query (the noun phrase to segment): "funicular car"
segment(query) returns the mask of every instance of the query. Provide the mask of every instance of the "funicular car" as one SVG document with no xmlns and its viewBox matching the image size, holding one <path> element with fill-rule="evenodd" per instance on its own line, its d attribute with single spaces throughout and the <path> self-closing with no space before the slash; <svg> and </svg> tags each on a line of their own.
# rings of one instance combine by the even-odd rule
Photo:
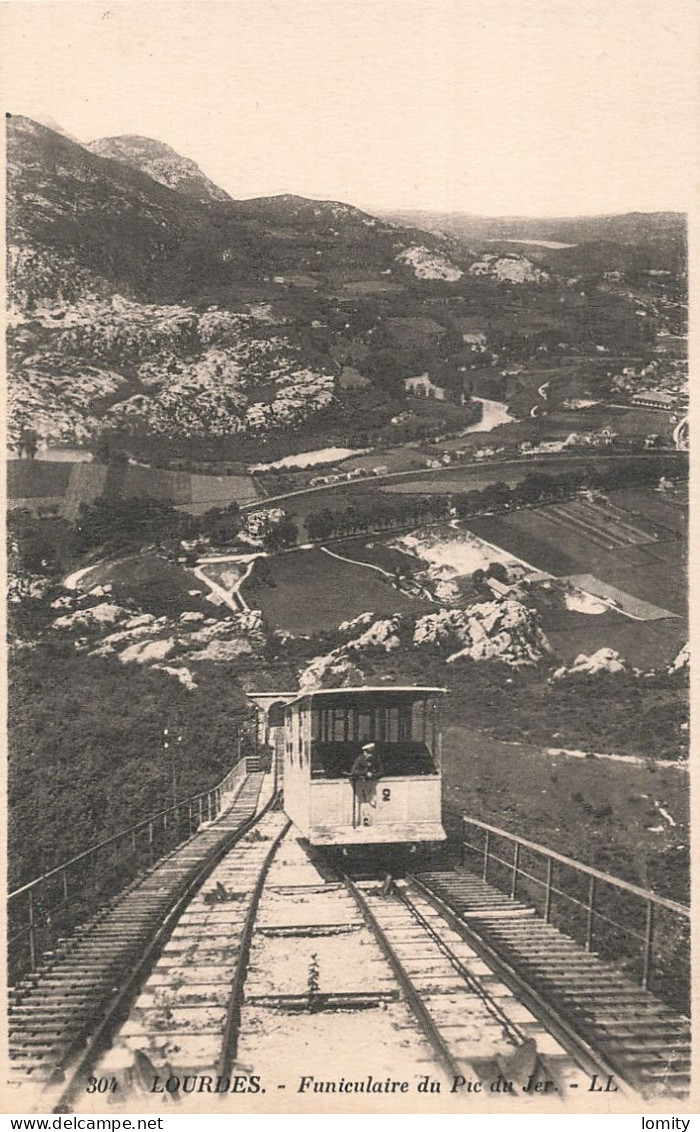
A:
<svg viewBox="0 0 700 1132">
<path fill-rule="evenodd" d="M 298 695 L 285 709 L 284 806 L 287 814 L 311 844 L 324 846 L 380 843 L 395 844 L 442 841 L 446 837 L 441 821 L 441 738 L 439 708 L 445 689 L 434 687 L 397 687 L 385 686 L 317 690 Z"/>
</svg>

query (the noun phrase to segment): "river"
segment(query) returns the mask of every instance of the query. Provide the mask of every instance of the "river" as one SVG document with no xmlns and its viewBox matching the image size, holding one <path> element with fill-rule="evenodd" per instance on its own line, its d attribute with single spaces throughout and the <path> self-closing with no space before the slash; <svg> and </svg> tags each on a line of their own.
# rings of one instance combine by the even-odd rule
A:
<svg viewBox="0 0 700 1132">
<path fill-rule="evenodd" d="M 471 399 L 482 404 L 483 410 L 481 419 L 478 423 L 471 425 L 460 432 L 461 436 L 473 433 L 484 433 L 489 432 L 499 426 L 517 420 L 509 412 L 506 403 L 473 396 Z"/>
</svg>

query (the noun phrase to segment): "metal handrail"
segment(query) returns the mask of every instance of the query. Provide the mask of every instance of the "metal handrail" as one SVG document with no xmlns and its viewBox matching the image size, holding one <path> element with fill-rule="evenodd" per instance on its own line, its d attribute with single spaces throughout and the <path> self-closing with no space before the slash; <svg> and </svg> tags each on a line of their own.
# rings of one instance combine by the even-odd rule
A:
<svg viewBox="0 0 700 1132">
<path fill-rule="evenodd" d="M 69 860 L 62 863 L 10 893 L 6 898 L 8 902 L 32 888 L 71 867 L 71 866 L 129 834 L 133 834 L 153 823 L 180 809 L 184 806 L 193 805 L 209 795 L 217 794 L 219 804 L 223 794 L 229 792 L 234 777 L 241 768 L 245 769 L 247 762 L 247 756 L 238 761 L 221 782 L 215 786 L 183 800 L 142 820 L 134 825 L 125 828 L 103 841 L 95 844 Z"/>
<path fill-rule="evenodd" d="M 561 864 L 574 868 L 578 871 L 603 882 L 626 891 L 645 900 L 649 900 L 678 914 L 690 918 L 691 911 L 689 907 L 641 888 L 620 878 L 615 877 L 561 854 L 544 846 L 479 820 L 462 816 L 462 823 L 474 826 L 536 852 Z M 511 862 L 503 862 L 510 866 Z"/>
<path fill-rule="evenodd" d="M 485 883 L 489 881 L 489 868 L 495 865 L 505 868 L 509 874 L 509 894 L 512 899 L 516 898 L 519 880 L 528 880 L 544 889 L 544 909 L 540 914 L 548 925 L 552 919 L 552 897 L 559 896 L 586 912 L 585 947 L 587 951 L 592 951 L 596 924 L 603 922 L 636 939 L 642 946 L 640 983 L 646 989 L 650 989 L 654 964 L 657 909 L 664 909 L 690 922 L 690 908 L 682 904 L 584 864 L 539 844 L 479 820 L 463 815 L 461 821 L 460 853 L 463 864 L 465 849 L 473 850 L 481 860 L 481 874 Z M 642 902 L 644 909 L 644 927 L 642 933 L 631 924 L 622 924 L 601 912 L 599 885 L 606 885 L 620 893 L 624 893 Z M 581 899 L 556 887 L 553 876 L 555 864 L 572 870 L 579 875 L 588 878 L 587 896 Z M 547 863 L 546 879 L 537 878 L 521 866 L 520 859 L 522 848 L 537 855 Z M 498 837 L 514 846 L 512 861 L 508 860 L 494 852 L 492 841 Z M 466 830 L 468 826 L 484 831 L 483 844 L 477 845 L 467 839 Z"/>
<path fill-rule="evenodd" d="M 247 771 L 248 757 L 239 760 L 216 786 L 185 799 L 129 827 L 94 845 L 10 893 L 7 898 L 8 942 L 11 969 L 35 971 L 41 953 L 64 932 L 71 932 L 88 917 L 99 913 L 100 903 L 110 882 L 114 885 L 109 894 L 112 898 L 136 880 L 144 866 L 151 867 L 176 847 L 188 841 L 199 827 L 219 816 L 224 795 L 243 785 Z M 86 868 L 93 870 L 87 888 L 75 886 L 76 873 L 79 879 Z M 94 861 L 105 849 L 109 855 L 97 874 Z M 26 939 L 27 953 L 15 952 L 13 946 Z M 126 841 L 129 848 L 126 853 L 120 848 Z"/>
</svg>

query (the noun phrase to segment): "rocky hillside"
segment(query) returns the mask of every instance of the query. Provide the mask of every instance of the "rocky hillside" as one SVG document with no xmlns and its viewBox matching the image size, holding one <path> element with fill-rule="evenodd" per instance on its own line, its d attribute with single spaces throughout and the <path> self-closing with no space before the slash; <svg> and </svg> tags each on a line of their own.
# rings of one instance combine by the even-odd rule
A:
<svg viewBox="0 0 700 1132">
<path fill-rule="evenodd" d="M 201 202 L 229 201 L 229 196 L 205 176 L 197 164 L 193 161 L 180 155 L 167 144 L 136 135 L 121 136 L 98 139 L 87 144 L 86 148 L 99 156 L 121 162 L 140 170 L 157 182 Z"/>
<path fill-rule="evenodd" d="M 141 448 L 154 436 L 167 457 L 182 455 L 183 442 L 216 441 L 218 456 L 267 458 L 271 441 L 275 457 L 340 441 L 361 447 L 378 439 L 390 445 L 408 409 L 405 380 L 425 373 L 447 391 L 451 406 L 432 405 L 428 420 L 412 408 L 402 440 L 454 430 L 469 370 L 540 360 L 551 349 L 587 354 L 594 350 L 642 354 L 664 322 L 655 306 L 644 319 L 634 317 L 636 295 L 624 281 L 589 280 L 582 290 L 577 256 L 590 267 L 588 251 L 495 247 L 490 236 L 479 252 L 457 238 L 394 223 L 338 201 L 315 201 L 288 194 L 237 202 L 208 180 L 195 163 L 155 140 L 126 135 L 82 145 L 60 132 L 20 116 L 8 117 L 8 260 L 11 439 L 29 427 L 48 440 L 84 441 L 106 428 Z M 655 247 L 666 247 L 663 225 L 655 234 Z"/>
<path fill-rule="evenodd" d="M 334 402 L 341 358 L 357 336 L 354 296 L 364 295 L 360 332 L 368 334 L 380 315 L 374 292 L 398 292 L 424 278 L 459 279 L 463 270 L 451 263 L 445 241 L 399 228 L 339 202 L 316 202 L 288 195 L 236 203 L 204 177 L 196 165 L 160 143 L 137 137 L 104 139 L 84 147 L 59 132 L 17 115 L 8 118 L 8 250 L 10 309 L 11 438 L 28 426 L 48 440 L 83 441 L 105 426 L 125 434 L 154 435 L 176 441 L 185 437 L 219 437 L 296 430 Z M 441 266 L 440 274 L 425 274 L 425 257 Z M 397 380 L 394 393 L 403 397 L 403 385 Z"/>
</svg>

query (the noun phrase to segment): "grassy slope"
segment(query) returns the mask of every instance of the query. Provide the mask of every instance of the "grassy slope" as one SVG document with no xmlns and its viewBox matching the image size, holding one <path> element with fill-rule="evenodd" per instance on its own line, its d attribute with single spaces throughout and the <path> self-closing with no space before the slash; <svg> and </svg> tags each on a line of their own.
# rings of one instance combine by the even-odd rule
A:
<svg viewBox="0 0 700 1132">
<path fill-rule="evenodd" d="M 683 901 L 688 899 L 689 794 L 688 775 L 682 770 L 548 755 L 539 746 L 505 744 L 469 727 L 451 726 L 446 729 L 444 741 L 445 806 L 539 842 L 562 853 L 667 896 Z M 657 812 L 654 800 L 678 823 L 674 827 Z M 663 832 L 650 832 L 650 827 L 663 826 Z"/>
<path fill-rule="evenodd" d="M 98 564 L 84 578 L 81 583 L 82 588 L 109 584 L 113 586 L 113 597 L 122 602 L 134 602 L 145 612 L 176 617 L 181 613 L 188 610 L 200 611 L 210 617 L 217 616 L 217 608 L 205 600 L 209 588 L 189 571 L 168 561 L 154 552 L 146 552 L 127 556 Z M 192 591 L 199 591 L 201 598 L 195 597 Z"/>
<path fill-rule="evenodd" d="M 302 634 L 334 629 L 342 621 L 350 619 L 364 612 L 371 611 L 380 616 L 404 611 L 418 613 L 427 608 L 421 601 L 409 598 L 396 590 L 389 581 L 375 571 L 336 560 L 318 550 L 307 550 L 278 556 L 274 560 L 270 584 L 244 585 L 244 595 L 249 604 L 261 609 L 270 627 Z"/>
</svg>

